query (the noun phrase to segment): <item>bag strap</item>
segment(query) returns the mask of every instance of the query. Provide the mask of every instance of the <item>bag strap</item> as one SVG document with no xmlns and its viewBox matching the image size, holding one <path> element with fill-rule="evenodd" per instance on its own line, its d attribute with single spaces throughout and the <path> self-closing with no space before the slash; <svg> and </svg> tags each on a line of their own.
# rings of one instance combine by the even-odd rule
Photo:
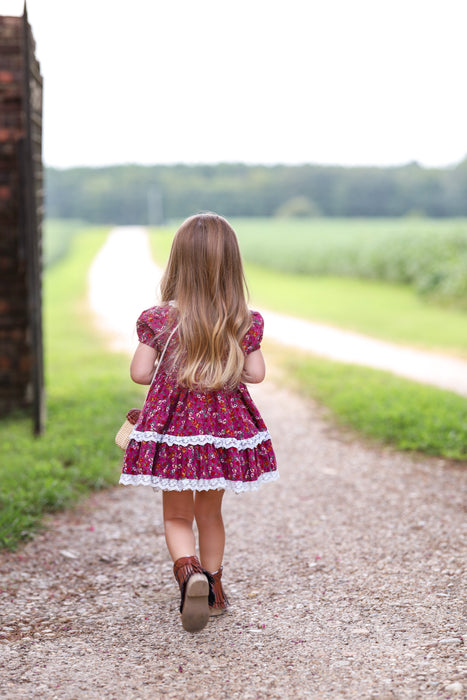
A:
<svg viewBox="0 0 467 700">
<path fill-rule="evenodd" d="M 170 334 L 166 342 L 162 352 L 158 360 L 158 362 L 155 368 L 155 371 L 149 388 L 151 388 L 154 382 L 158 372 L 158 370 L 160 366 L 171 339 L 178 328 L 178 323 L 173 329 Z"/>
</svg>

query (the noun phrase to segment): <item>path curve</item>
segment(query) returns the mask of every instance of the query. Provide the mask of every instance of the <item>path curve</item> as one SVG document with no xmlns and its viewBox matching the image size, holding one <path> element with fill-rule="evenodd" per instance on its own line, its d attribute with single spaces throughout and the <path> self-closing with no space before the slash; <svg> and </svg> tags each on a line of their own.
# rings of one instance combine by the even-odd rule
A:
<svg viewBox="0 0 467 700">
<path fill-rule="evenodd" d="M 212 620 L 197 636 L 184 632 L 179 621 L 177 588 L 164 541 L 160 494 L 144 487 L 118 487 L 92 496 L 70 511 L 48 518 L 46 529 L 15 553 L 0 552 L 0 697 L 9 699 L 111 700 L 289 700 L 460 698 L 467 696 L 465 644 L 467 637 L 467 531 L 466 512 L 467 470 L 442 460 L 424 459 L 365 444 L 324 422 L 316 405 L 266 382 L 252 391 L 272 435 L 282 478 L 252 494 L 226 494 L 224 507 L 227 541 L 224 565 L 225 586 L 232 604 L 228 614 Z M 108 294 L 115 303 L 116 292 L 107 287 Z M 119 456 L 116 448 L 116 483 Z"/>
<path fill-rule="evenodd" d="M 261 309 L 265 321 L 266 337 L 275 341 L 339 361 L 363 365 L 388 371 L 401 376 L 467 396 L 467 362 L 440 354 L 421 351 L 375 339 L 367 336 Z M 120 227 L 112 231 L 91 267 L 89 278 L 89 292 L 91 306 L 100 319 L 100 324 L 114 336 L 113 346 L 117 349 L 132 352 L 136 346 L 135 321 L 142 310 L 151 306 L 156 302 L 161 271 L 152 260 L 147 231 L 141 227 Z M 109 306 L 109 286 L 113 303 Z"/>
</svg>

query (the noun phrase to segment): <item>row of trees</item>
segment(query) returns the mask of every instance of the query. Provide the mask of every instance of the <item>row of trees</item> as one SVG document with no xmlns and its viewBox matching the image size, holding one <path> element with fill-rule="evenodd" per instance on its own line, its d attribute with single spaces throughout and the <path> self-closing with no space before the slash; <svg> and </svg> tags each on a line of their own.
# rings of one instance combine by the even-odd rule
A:
<svg viewBox="0 0 467 700">
<path fill-rule="evenodd" d="M 228 163 L 209 165 L 158 165 L 154 166 L 124 165 L 99 168 L 47 169 L 47 215 L 52 218 L 71 218 L 103 223 L 128 224 L 159 224 L 166 220 L 181 218 L 198 211 L 213 210 L 227 216 L 290 216 L 393 217 L 416 214 L 434 217 L 467 216 L 467 158 L 455 167 L 443 169 L 426 169 L 415 163 L 391 168 L 322 166 L 314 165 L 289 166 L 283 165 L 269 166 Z"/>
</svg>

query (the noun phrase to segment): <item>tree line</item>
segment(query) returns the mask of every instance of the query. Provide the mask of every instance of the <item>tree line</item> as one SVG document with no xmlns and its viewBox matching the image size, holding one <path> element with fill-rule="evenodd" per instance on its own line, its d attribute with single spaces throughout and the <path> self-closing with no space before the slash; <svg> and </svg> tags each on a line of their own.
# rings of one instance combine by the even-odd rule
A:
<svg viewBox="0 0 467 700">
<path fill-rule="evenodd" d="M 98 223 L 156 225 L 168 220 L 183 218 L 199 211 L 212 210 L 228 217 L 237 216 L 259 217 L 282 216 L 385 217 L 415 215 L 434 217 L 450 217 L 467 216 L 467 158 L 453 168 L 426 169 L 416 163 L 395 167 L 352 167 L 309 165 L 277 165 L 273 166 L 226 163 L 207 165 L 122 165 L 96 168 L 84 167 L 62 170 L 48 167 L 46 171 L 46 210 L 48 218 L 69 218 Z"/>
</svg>

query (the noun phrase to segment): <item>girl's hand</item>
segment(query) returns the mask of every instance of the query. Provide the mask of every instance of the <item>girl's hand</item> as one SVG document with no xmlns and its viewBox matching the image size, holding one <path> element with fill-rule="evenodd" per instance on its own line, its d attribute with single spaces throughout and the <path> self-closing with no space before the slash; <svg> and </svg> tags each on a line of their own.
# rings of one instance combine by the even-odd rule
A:
<svg viewBox="0 0 467 700">
<path fill-rule="evenodd" d="M 155 371 L 155 364 L 157 357 L 157 352 L 149 346 L 142 343 L 139 343 L 130 365 L 130 375 L 132 380 L 136 383 L 144 385 L 150 385 Z"/>
<path fill-rule="evenodd" d="M 246 356 L 243 372 L 241 376 L 241 381 L 245 383 L 259 383 L 263 381 L 265 377 L 265 362 L 261 350 L 259 349 Z"/>
</svg>

